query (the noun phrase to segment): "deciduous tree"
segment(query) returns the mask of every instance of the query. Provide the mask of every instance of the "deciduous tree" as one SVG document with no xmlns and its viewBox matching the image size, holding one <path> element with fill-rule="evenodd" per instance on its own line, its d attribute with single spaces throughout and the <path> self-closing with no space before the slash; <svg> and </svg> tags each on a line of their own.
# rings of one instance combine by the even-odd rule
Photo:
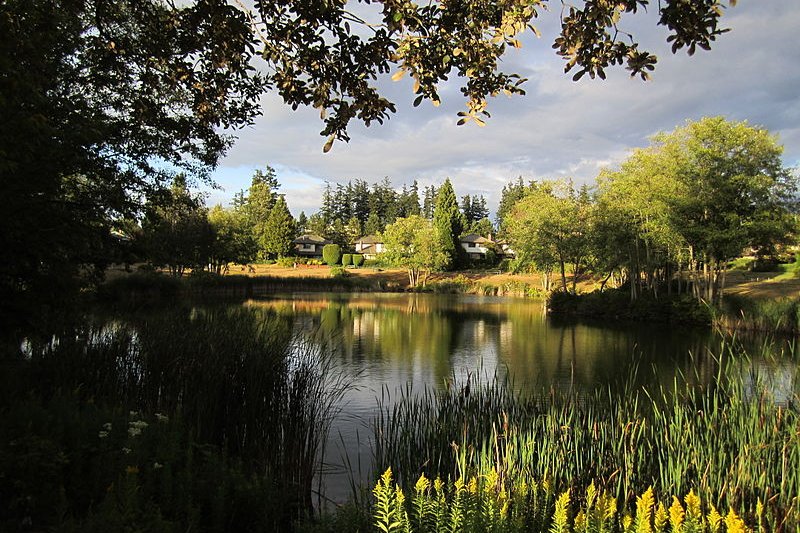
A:
<svg viewBox="0 0 800 533">
<path fill-rule="evenodd" d="M 412 287 L 419 285 L 424 286 L 431 271 L 441 270 L 447 265 L 448 257 L 441 247 L 441 241 L 431 221 L 416 215 L 405 218 L 399 218 L 394 223 L 387 226 L 384 233 L 385 257 L 393 264 L 406 268 L 408 272 L 409 282 Z"/>
</svg>

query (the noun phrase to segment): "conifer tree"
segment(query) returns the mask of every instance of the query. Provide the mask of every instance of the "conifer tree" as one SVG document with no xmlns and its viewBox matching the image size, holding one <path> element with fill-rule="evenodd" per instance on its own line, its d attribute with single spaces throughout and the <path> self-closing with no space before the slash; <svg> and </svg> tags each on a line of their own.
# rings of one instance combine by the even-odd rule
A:
<svg viewBox="0 0 800 533">
<path fill-rule="evenodd" d="M 433 217 L 433 223 L 440 240 L 442 249 L 448 257 L 448 267 L 458 266 L 461 262 L 459 238 L 464 228 L 464 218 L 459 208 L 454 190 L 448 177 L 438 190 Z"/>
<path fill-rule="evenodd" d="M 279 195 L 271 211 L 261 234 L 261 238 L 259 242 L 262 254 L 269 257 L 283 257 L 288 255 L 292 250 L 292 242 L 296 233 L 296 225 L 286 203 L 283 195 Z"/>
</svg>

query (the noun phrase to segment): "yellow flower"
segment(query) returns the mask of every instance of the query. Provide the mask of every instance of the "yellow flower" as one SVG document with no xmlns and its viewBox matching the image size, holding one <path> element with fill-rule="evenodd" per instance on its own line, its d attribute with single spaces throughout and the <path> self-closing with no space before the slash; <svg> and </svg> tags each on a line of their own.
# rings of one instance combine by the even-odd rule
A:
<svg viewBox="0 0 800 533">
<path fill-rule="evenodd" d="M 623 518 L 623 530 L 627 532 L 629 529 L 631 525 L 632 521 L 632 517 L 626 514 Z"/>
<path fill-rule="evenodd" d="M 726 528 L 727 533 L 747 533 L 748 529 L 744 523 L 742 519 L 737 516 L 733 509 L 730 509 L 728 513 L 725 518 L 725 522 Z"/>
<path fill-rule="evenodd" d="M 702 521 L 701 504 L 700 498 L 694 493 L 692 488 L 689 493 L 685 498 L 686 508 L 686 512 L 688 520 L 698 525 Z"/>
<path fill-rule="evenodd" d="M 671 530 L 675 533 L 677 533 L 681 531 L 685 515 L 684 510 L 678 498 L 673 495 L 673 500 L 672 504 L 669 509 L 669 511 Z"/>
<path fill-rule="evenodd" d="M 637 533 L 651 533 L 652 531 L 650 524 L 650 520 L 655 502 L 652 487 L 649 487 L 642 496 L 637 498 L 636 507 L 637 529 Z"/>
<path fill-rule="evenodd" d="M 585 513 L 581 511 L 575 516 L 574 527 L 575 531 L 586 531 L 587 525 L 587 521 Z"/>
<path fill-rule="evenodd" d="M 710 527 L 711 533 L 716 533 L 720 530 L 720 526 L 722 521 L 722 517 L 714 506 L 713 504 L 709 504 L 710 508 L 707 518 Z"/>
<path fill-rule="evenodd" d="M 666 525 L 668 522 L 668 515 L 665 507 L 663 503 L 659 502 L 655 515 L 655 522 L 654 520 L 655 531 L 658 533 L 665 531 Z"/>
<path fill-rule="evenodd" d="M 415 485 L 415 490 L 418 494 L 423 493 L 430 487 L 430 482 L 425 476 L 423 472 L 418 480 Z"/>
</svg>

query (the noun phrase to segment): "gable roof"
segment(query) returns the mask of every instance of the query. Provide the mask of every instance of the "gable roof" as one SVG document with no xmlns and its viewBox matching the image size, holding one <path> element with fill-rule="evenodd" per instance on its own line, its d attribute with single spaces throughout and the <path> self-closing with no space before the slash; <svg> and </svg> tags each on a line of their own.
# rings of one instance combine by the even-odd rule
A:
<svg viewBox="0 0 800 533">
<path fill-rule="evenodd" d="M 473 243 L 488 244 L 494 242 L 475 233 L 471 233 L 460 238 L 459 241 L 466 243 Z"/>
<path fill-rule="evenodd" d="M 309 235 L 304 235 L 293 240 L 293 244 L 330 244 L 332 241 L 327 240 L 317 235 L 307 234 Z"/>
<path fill-rule="evenodd" d="M 362 237 L 355 242 L 365 244 L 381 244 L 384 242 L 382 238 L 373 234 Z"/>
</svg>

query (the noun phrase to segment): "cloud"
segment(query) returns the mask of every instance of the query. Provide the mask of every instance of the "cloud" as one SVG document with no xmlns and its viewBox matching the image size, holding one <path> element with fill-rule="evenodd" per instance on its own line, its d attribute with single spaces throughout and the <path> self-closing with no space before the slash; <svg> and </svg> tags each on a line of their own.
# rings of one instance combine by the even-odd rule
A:
<svg viewBox="0 0 800 533">
<path fill-rule="evenodd" d="M 777 134 L 784 145 L 787 165 L 800 164 L 800 61 L 800 42 L 795 31 L 800 25 L 800 12 L 783 0 L 766 0 L 738 4 L 726 13 L 722 22 L 733 30 L 719 38 L 711 52 L 699 52 L 691 59 L 683 51 L 670 54 L 664 28 L 655 26 L 655 12 L 636 17 L 629 26 L 645 48 L 658 54 L 659 62 L 652 81 L 643 82 L 618 69 L 611 72 L 607 81 L 585 79 L 575 84 L 549 46 L 557 30 L 557 13 L 544 14 L 538 25 L 546 37 L 526 39 L 524 48 L 505 57 L 503 67 L 529 78 L 526 97 L 496 98 L 488 103 L 492 117 L 486 127 L 457 126 L 455 113 L 465 105 L 454 82 L 443 88 L 443 105 L 436 109 L 427 102 L 413 109 L 410 82 L 379 81 L 380 87 L 398 103 L 398 112 L 384 125 L 367 128 L 354 123 L 349 144 L 336 143 L 331 153 L 322 154 L 321 122 L 315 109 L 290 110 L 274 93 L 263 97 L 264 114 L 253 127 L 239 132 L 239 139 L 215 175 L 229 196 L 248 182 L 253 169 L 269 164 L 275 167 L 293 213 L 311 213 L 319 207 L 324 181 L 341 182 L 357 178 L 373 182 L 388 176 L 397 187 L 416 179 L 424 186 L 450 177 L 458 194 L 485 194 L 491 208 L 496 207 L 503 184 L 515 178 L 574 177 L 579 183 L 592 181 L 601 167 L 617 165 L 633 148 L 647 145 L 649 136 L 711 114 L 760 125 Z"/>
</svg>

